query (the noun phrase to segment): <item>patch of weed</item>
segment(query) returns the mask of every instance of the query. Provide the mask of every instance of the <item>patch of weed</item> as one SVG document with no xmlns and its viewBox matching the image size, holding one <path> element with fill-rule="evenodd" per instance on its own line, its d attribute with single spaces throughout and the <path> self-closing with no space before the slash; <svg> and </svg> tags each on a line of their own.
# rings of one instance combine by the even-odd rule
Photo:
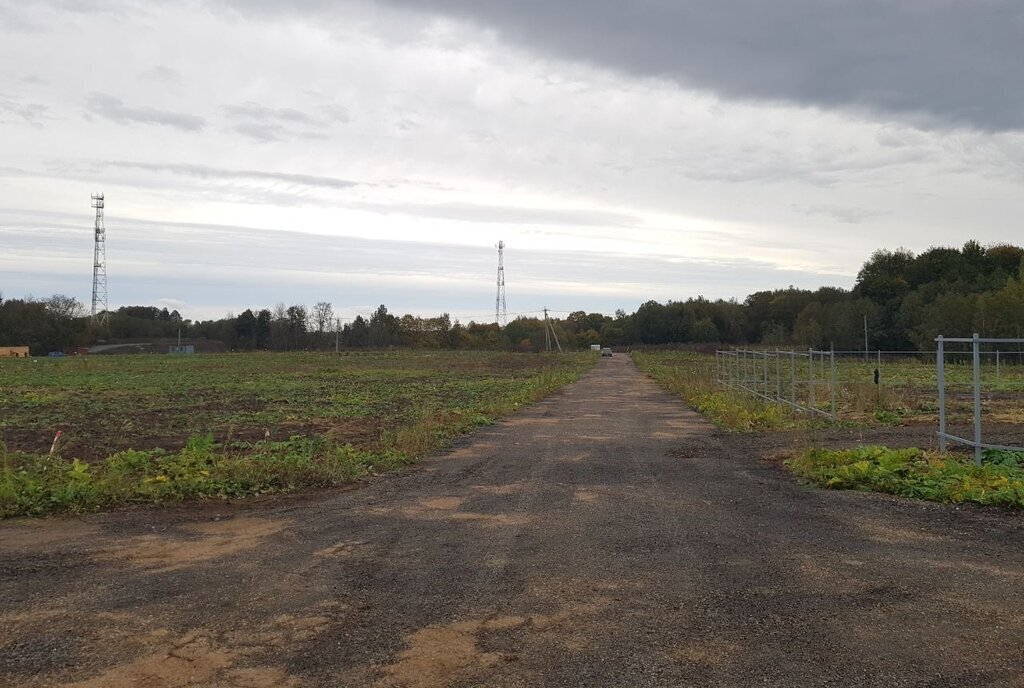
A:
<svg viewBox="0 0 1024 688">
<path fill-rule="evenodd" d="M 811 449 L 786 463 L 790 469 L 813 484 L 832 489 L 849 489 L 881 492 L 938 502 L 968 502 L 1024 508 L 1024 453 L 987 451 L 981 467 L 962 457 L 927 452 L 918 448 L 895 449 L 879 446 L 864 446 L 846 450 Z"/>
</svg>

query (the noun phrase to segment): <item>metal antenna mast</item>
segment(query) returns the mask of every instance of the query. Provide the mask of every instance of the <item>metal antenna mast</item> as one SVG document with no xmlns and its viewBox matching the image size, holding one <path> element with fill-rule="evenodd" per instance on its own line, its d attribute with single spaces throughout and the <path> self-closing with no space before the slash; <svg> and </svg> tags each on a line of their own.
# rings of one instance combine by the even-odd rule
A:
<svg viewBox="0 0 1024 688">
<path fill-rule="evenodd" d="M 505 284 L 503 260 L 504 242 L 500 240 L 497 245 L 498 253 L 497 284 L 496 310 L 495 323 L 504 327 L 507 323 L 507 314 L 505 292 Z"/>
<path fill-rule="evenodd" d="M 104 196 L 101 192 L 91 195 L 92 202 L 91 207 L 96 208 L 96 213 L 94 229 L 94 262 L 91 315 L 93 322 L 103 325 L 107 324 L 109 318 L 107 288 L 105 248 L 104 205 Z"/>
</svg>

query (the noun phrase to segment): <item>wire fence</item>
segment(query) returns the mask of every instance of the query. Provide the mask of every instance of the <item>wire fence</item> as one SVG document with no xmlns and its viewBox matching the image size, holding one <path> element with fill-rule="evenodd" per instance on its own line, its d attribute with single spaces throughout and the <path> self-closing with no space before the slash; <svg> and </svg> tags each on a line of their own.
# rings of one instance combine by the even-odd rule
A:
<svg viewBox="0 0 1024 688">
<path fill-rule="evenodd" d="M 806 351 L 780 350 L 776 351 L 740 349 L 725 351 L 716 351 L 716 379 L 718 384 L 755 395 L 769 402 L 786 405 L 795 410 L 836 420 L 836 373 L 835 356 L 833 352 L 810 349 Z"/>
<path fill-rule="evenodd" d="M 949 441 L 975 448 L 976 460 L 985 449 L 1021 451 L 1024 446 L 1024 339 L 944 338 L 931 351 L 847 351 L 756 349 L 716 350 L 716 381 L 722 386 L 790 408 L 793 412 L 836 421 L 861 421 L 868 419 L 884 424 L 899 425 L 939 422 L 939 443 L 943 449 Z M 983 440 L 981 430 L 983 422 L 995 439 Z"/>
</svg>

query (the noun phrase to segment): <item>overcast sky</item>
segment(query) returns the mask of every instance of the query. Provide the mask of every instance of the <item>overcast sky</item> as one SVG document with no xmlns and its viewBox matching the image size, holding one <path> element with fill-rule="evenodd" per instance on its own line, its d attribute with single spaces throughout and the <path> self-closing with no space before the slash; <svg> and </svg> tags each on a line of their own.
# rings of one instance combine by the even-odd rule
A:
<svg viewBox="0 0 1024 688">
<path fill-rule="evenodd" d="M 732 297 L 786 285 L 851 287 L 859 266 L 875 248 L 1024 241 L 1024 2 L 1005 0 L 481 0 L 105 2 L 101 0 L 0 0 L 0 289 L 6 297 L 68 293 L 89 304 L 92 255 L 91 191 L 106 193 L 110 305 L 160 304 L 197 319 L 284 303 L 332 302 L 348 318 L 385 302 L 392 311 L 493 319 L 495 242 L 505 240 L 508 311 L 633 309 L 645 300 Z"/>
</svg>

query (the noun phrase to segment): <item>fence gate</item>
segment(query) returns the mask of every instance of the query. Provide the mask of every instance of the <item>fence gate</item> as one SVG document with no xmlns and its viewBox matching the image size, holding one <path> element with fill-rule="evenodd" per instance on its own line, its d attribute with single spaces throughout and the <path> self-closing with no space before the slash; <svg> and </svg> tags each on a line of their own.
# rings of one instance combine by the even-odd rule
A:
<svg viewBox="0 0 1024 688">
<path fill-rule="evenodd" d="M 1017 447 L 984 443 L 981 422 L 981 344 L 1023 344 L 1024 339 L 980 338 L 976 332 L 972 338 L 946 338 L 941 335 L 936 338 L 937 348 L 936 362 L 937 366 L 939 418 L 939 429 L 938 433 L 940 451 L 946 452 L 947 440 L 974 448 L 974 462 L 981 466 L 983 449 L 991 449 L 1024 452 L 1024 447 Z M 945 344 L 972 344 L 971 350 L 973 374 L 973 439 L 968 439 L 947 433 L 947 419 L 945 377 L 945 361 L 946 355 Z M 998 378 L 1000 361 L 997 352 L 996 369 Z"/>
</svg>

